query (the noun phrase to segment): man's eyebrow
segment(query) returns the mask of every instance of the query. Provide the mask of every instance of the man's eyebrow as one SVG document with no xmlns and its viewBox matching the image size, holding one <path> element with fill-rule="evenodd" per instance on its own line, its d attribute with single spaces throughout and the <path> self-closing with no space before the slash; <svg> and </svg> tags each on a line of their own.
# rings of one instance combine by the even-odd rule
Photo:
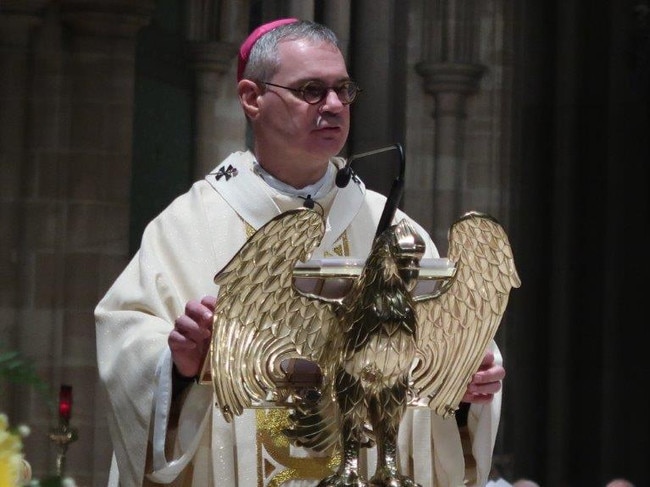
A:
<svg viewBox="0 0 650 487">
<path fill-rule="evenodd" d="M 324 85 L 329 85 L 326 81 L 321 78 L 315 77 L 309 77 L 305 78 L 301 78 L 295 81 L 296 86 L 301 86 L 309 82 L 316 82 L 320 83 Z M 336 80 L 333 84 L 335 85 L 343 83 L 349 81 L 353 80 L 348 76 L 342 77 Z"/>
</svg>

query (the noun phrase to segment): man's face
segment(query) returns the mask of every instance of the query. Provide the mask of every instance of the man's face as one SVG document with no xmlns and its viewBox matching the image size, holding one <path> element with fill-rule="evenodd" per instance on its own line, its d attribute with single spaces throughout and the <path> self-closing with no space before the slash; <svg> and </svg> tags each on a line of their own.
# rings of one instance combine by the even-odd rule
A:
<svg viewBox="0 0 650 487">
<path fill-rule="evenodd" d="M 346 141 L 349 130 L 349 105 L 343 105 L 334 91 L 330 89 L 322 101 L 312 105 L 303 100 L 300 94 L 289 90 L 267 85 L 264 93 L 258 100 L 260 110 L 257 125 L 256 138 L 261 137 L 265 142 L 265 147 L 270 148 L 290 160 L 300 159 L 303 164 L 321 164 L 332 156 L 339 153 Z M 278 47 L 280 66 L 273 78 L 264 81 L 292 88 L 300 88 L 308 81 L 317 81 L 329 87 L 337 87 L 349 78 L 342 54 L 336 47 L 325 43 L 314 44 L 304 40 L 281 42 Z"/>
</svg>

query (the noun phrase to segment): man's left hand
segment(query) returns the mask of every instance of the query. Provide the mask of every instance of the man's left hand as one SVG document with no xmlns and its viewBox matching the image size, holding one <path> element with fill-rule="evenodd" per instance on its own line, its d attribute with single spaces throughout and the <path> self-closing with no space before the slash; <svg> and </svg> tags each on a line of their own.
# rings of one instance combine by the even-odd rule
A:
<svg viewBox="0 0 650 487">
<path fill-rule="evenodd" d="M 473 376 L 462 399 L 463 402 L 478 404 L 486 404 L 492 401 L 495 394 L 501 390 L 502 382 L 506 373 L 504 367 L 496 363 L 492 352 L 488 351 L 485 355 L 478 370 Z"/>
</svg>

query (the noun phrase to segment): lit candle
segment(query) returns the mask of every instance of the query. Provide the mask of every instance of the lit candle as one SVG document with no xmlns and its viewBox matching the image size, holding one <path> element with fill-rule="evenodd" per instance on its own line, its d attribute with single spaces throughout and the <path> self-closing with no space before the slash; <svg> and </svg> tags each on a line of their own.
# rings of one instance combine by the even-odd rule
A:
<svg viewBox="0 0 650 487">
<path fill-rule="evenodd" d="M 59 417 L 66 422 L 70 420 L 71 415 L 72 401 L 72 386 L 66 385 L 61 385 L 60 389 L 59 400 Z"/>
</svg>

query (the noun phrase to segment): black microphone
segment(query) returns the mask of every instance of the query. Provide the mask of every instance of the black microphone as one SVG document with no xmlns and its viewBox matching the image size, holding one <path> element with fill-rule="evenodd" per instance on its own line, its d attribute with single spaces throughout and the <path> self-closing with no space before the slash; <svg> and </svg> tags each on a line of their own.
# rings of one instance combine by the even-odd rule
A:
<svg viewBox="0 0 650 487">
<path fill-rule="evenodd" d="M 311 209 L 313 209 L 315 205 L 315 201 L 312 199 L 311 195 L 307 195 L 306 199 L 305 197 L 303 206 L 306 208 Z"/>
</svg>

